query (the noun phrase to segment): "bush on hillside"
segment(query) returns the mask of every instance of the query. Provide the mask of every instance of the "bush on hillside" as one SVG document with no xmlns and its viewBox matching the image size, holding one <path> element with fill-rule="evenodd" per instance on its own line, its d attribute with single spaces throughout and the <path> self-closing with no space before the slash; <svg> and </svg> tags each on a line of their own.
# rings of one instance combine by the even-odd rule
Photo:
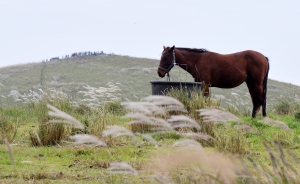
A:
<svg viewBox="0 0 300 184">
<path fill-rule="evenodd" d="M 299 102 L 293 99 L 287 99 L 279 101 L 275 107 L 275 112 L 280 115 L 285 115 L 292 114 L 300 110 L 300 106 Z"/>
<path fill-rule="evenodd" d="M 61 141 L 65 136 L 65 129 L 63 124 L 57 123 L 41 123 L 39 127 L 39 128 L 38 132 L 29 132 L 31 143 L 34 146 L 51 146 L 59 144 Z"/>
<path fill-rule="evenodd" d="M 17 132 L 18 127 L 16 123 L 12 122 L 11 120 L 7 115 L 0 113 L 0 139 L 5 137 L 10 142 L 11 142 L 15 139 Z M 5 140 L 1 140 L 0 142 L 3 143 L 4 141 Z"/>
<path fill-rule="evenodd" d="M 107 102 L 104 106 L 104 107 L 106 111 L 106 112 L 111 113 L 117 115 L 125 115 L 126 112 L 124 107 L 123 107 L 119 101 L 110 101 L 112 102 Z"/>
<path fill-rule="evenodd" d="M 291 110 L 291 105 L 286 101 L 282 101 L 280 102 L 275 106 L 275 110 L 278 114 L 283 115 L 289 114 Z"/>
<path fill-rule="evenodd" d="M 210 107 L 218 107 L 221 105 L 220 104 L 219 100 L 216 100 L 209 97 L 208 98 L 204 97 L 203 97 L 202 93 L 196 92 L 190 92 L 190 94 L 185 90 L 181 89 L 179 90 L 175 89 L 171 89 L 168 94 L 168 96 L 172 97 L 178 100 L 183 103 L 184 106 L 186 107 L 189 114 L 192 115 L 193 118 L 197 119 L 199 113 L 196 110 L 203 108 Z"/>
<path fill-rule="evenodd" d="M 295 113 L 295 119 L 298 121 L 300 121 L 300 111 L 299 111 Z"/>
</svg>

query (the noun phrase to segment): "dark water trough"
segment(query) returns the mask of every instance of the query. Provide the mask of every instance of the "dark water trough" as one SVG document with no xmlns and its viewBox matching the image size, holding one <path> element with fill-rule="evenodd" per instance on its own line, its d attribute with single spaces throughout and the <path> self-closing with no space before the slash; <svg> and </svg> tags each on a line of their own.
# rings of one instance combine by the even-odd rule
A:
<svg viewBox="0 0 300 184">
<path fill-rule="evenodd" d="M 190 95 L 193 91 L 197 92 L 201 92 L 201 87 L 202 83 L 200 82 L 179 82 L 173 81 L 175 82 L 167 81 L 150 81 L 152 90 L 152 95 L 167 95 L 170 90 L 173 89 L 181 89 L 185 91 Z"/>
</svg>

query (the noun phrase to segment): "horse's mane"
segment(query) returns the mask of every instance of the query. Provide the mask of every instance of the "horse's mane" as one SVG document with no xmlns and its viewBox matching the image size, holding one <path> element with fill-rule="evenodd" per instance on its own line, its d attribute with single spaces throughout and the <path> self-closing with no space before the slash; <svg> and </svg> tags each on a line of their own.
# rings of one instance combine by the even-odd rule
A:
<svg viewBox="0 0 300 184">
<path fill-rule="evenodd" d="M 203 48 L 197 49 L 199 48 L 179 48 L 181 47 L 177 48 L 176 46 L 176 49 L 181 50 L 185 50 L 186 51 L 200 53 L 209 52 L 209 50 Z"/>
</svg>

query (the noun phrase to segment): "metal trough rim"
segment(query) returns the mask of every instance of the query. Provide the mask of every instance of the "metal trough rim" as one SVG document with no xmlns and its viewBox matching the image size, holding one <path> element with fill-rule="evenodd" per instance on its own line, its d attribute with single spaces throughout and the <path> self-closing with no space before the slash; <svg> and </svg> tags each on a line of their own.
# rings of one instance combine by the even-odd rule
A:
<svg viewBox="0 0 300 184">
<path fill-rule="evenodd" d="M 176 85 L 181 84 L 195 84 L 193 85 L 197 84 L 201 85 L 203 83 L 201 82 L 187 82 L 173 81 L 150 81 L 151 84 L 160 84 L 158 83 L 163 84 L 163 83 L 168 84 L 176 84 L 174 85 L 178 84 Z"/>
</svg>

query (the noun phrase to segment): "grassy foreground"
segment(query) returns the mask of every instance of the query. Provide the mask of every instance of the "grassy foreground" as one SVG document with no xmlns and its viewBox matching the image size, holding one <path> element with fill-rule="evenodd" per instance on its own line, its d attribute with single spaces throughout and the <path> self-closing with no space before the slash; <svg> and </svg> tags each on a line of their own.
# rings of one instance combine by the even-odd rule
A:
<svg viewBox="0 0 300 184">
<path fill-rule="evenodd" d="M 187 98 L 183 91 L 172 91 L 170 95 L 174 98 L 163 97 L 158 99 L 154 97 L 145 98 L 142 102 L 132 102 L 120 103 L 114 95 L 100 96 L 98 92 L 102 90 L 111 94 L 115 92 L 113 87 L 96 89 L 90 88 L 83 93 L 84 99 L 77 103 L 67 95 L 56 92 L 46 93 L 38 97 L 34 95 L 25 97 L 19 96 L 20 102 L 18 106 L 0 108 L 1 143 L 0 148 L 0 183 L 172 183 L 299 183 L 300 131 L 300 110 L 298 102 L 281 102 L 268 114 L 269 118 L 259 117 L 255 119 L 242 115 L 247 113 L 221 107 L 219 101 L 212 98 L 205 99 L 199 94 L 192 94 L 191 98 Z M 91 135 L 96 136 L 75 139 L 74 135 Z"/>
</svg>

